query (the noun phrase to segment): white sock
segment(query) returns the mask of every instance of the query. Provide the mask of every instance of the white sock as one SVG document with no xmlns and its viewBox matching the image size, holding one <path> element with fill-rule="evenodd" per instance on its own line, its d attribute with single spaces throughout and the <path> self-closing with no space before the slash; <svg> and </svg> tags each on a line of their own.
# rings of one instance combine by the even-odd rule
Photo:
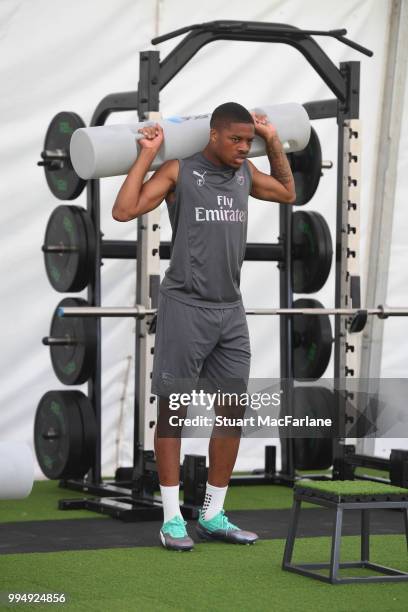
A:
<svg viewBox="0 0 408 612">
<path fill-rule="evenodd" d="M 212 485 L 207 482 L 205 496 L 203 506 L 201 510 L 201 515 L 204 520 L 210 520 L 215 516 L 223 509 L 225 498 L 227 492 L 228 486 L 224 487 L 217 487 Z"/>
<path fill-rule="evenodd" d="M 181 516 L 179 497 L 179 485 L 173 486 L 164 486 L 160 485 L 164 517 L 164 523 L 172 519 L 176 516 Z"/>
</svg>

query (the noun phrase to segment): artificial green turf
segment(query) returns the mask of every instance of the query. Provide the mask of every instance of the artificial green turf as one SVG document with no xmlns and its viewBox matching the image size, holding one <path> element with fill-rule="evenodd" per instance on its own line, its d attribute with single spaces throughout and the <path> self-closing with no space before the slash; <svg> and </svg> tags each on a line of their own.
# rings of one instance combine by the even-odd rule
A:
<svg viewBox="0 0 408 612">
<path fill-rule="evenodd" d="M 273 509 L 287 509 L 291 508 L 293 497 L 293 490 L 289 487 L 278 485 L 252 485 L 248 486 L 229 486 L 225 502 L 225 510 L 250 510 Z"/>
<path fill-rule="evenodd" d="M 35 481 L 31 495 L 27 498 L 22 500 L 0 501 L 0 523 L 20 521 L 69 519 L 76 518 L 107 518 L 106 515 L 84 510 L 66 510 L 62 511 L 58 509 L 58 500 L 65 498 L 78 498 L 87 497 L 84 493 L 60 488 L 57 481 Z M 255 485 L 253 486 L 234 486 L 229 488 L 225 505 L 226 510 L 279 509 L 290 508 L 292 504 L 293 492 L 291 488 L 278 485 Z"/>
<path fill-rule="evenodd" d="M 69 600 L 64 606 L 52 604 L 58 608 L 82 611 L 105 610 L 156 612 L 233 611 L 326 612 L 344 612 L 405 611 L 407 607 L 408 583 L 390 583 L 331 585 L 281 570 L 284 540 L 263 540 L 252 546 L 236 546 L 219 543 L 198 544 L 191 553 L 174 553 L 158 547 L 15 555 L 3 555 L 0 576 L 0 592 L 41 592 L 66 593 Z M 408 561 L 404 536 L 372 536 L 372 560 L 388 566 L 408 571 Z M 294 562 L 328 561 L 331 538 L 312 538 L 296 540 Z M 360 539 L 356 537 L 343 537 L 341 560 L 357 560 L 360 548 Z M 24 605 L 24 610 L 49 610 L 50 606 Z"/>
<path fill-rule="evenodd" d="M 63 488 L 59 488 L 58 481 L 35 481 L 31 495 L 23 500 L 0 501 L 0 523 L 20 521 L 47 520 L 81 518 L 107 518 L 107 516 L 85 510 L 66 510 L 62 511 L 58 509 L 58 500 L 68 498 L 81 498 L 88 497 L 85 493 L 78 491 L 74 491 Z"/>
<path fill-rule="evenodd" d="M 35 481 L 31 495 L 27 498 L 22 500 L 0 501 L 0 523 L 20 521 L 69 519 L 76 518 L 108 518 L 104 515 L 86 510 L 66 510 L 62 511 L 58 509 L 58 500 L 66 498 L 81 498 L 90 496 L 80 491 L 73 491 L 69 489 L 60 488 L 57 481 Z M 225 503 L 226 510 L 288 509 L 292 506 L 293 492 L 290 487 L 279 485 L 252 485 L 248 486 L 233 486 L 229 487 Z M 312 481 L 302 480 L 299 484 L 315 487 L 337 486 L 342 481 Z M 378 484 L 368 481 L 355 481 L 353 486 L 361 488 Z M 393 492 L 398 492 L 397 488 L 393 486 Z"/>
<path fill-rule="evenodd" d="M 386 479 L 389 479 L 389 473 L 388 471 L 369 468 L 366 467 L 356 466 L 354 472 L 355 476 L 368 476 Z M 297 470 L 297 474 L 301 476 L 314 475 L 320 475 L 330 477 L 331 479 L 332 471 L 330 468 L 329 470 L 313 470 L 301 471 Z"/>
<path fill-rule="evenodd" d="M 364 475 L 377 477 L 387 479 L 389 478 L 389 472 L 383 470 L 379 470 L 363 467 L 356 467 L 354 472 L 355 476 L 359 476 Z"/>
<path fill-rule="evenodd" d="M 313 489 L 327 493 L 338 495 L 369 495 L 408 494 L 408 489 L 394 486 L 384 483 L 369 481 L 353 480 L 355 481 L 323 481 L 303 480 L 296 485 L 298 486 Z"/>
<path fill-rule="evenodd" d="M 234 510 L 260 510 L 271 509 L 275 510 L 284 509 L 291 509 L 293 502 L 293 489 L 287 486 L 277 485 L 252 485 L 248 486 L 229 486 L 224 506 L 227 511 Z M 301 508 L 315 507 L 315 505 L 304 501 Z"/>
</svg>

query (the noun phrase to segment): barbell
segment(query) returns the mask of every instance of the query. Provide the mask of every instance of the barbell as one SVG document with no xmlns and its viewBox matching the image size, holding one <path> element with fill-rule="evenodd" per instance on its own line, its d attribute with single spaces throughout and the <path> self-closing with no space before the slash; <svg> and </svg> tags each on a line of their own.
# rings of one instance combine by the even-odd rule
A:
<svg viewBox="0 0 408 612">
<path fill-rule="evenodd" d="M 362 331 L 367 321 L 368 316 L 376 316 L 382 320 L 391 316 L 408 316 L 408 307 L 388 307 L 380 305 L 375 308 L 277 308 L 273 309 L 269 308 L 249 308 L 245 309 L 246 315 L 253 316 L 283 316 L 299 315 L 310 316 L 335 315 L 351 317 L 350 332 L 353 333 Z M 136 305 L 132 307 L 64 307 L 62 306 L 57 309 L 57 315 L 61 317 L 133 317 L 137 319 L 143 319 L 146 317 L 156 315 L 157 309 L 151 308 L 147 308 L 142 305 Z"/>
<path fill-rule="evenodd" d="M 274 309 L 266 308 L 247 308 L 245 311 L 247 315 L 336 315 L 351 316 L 362 313 L 369 315 L 376 315 L 380 318 L 386 318 L 389 316 L 408 316 L 408 307 L 400 307 L 388 308 L 381 305 L 376 308 L 278 308 Z M 137 305 L 133 307 L 60 307 L 58 311 L 58 316 L 111 317 L 128 317 L 143 318 L 147 316 L 156 314 L 157 309 L 147 308 L 141 305 Z"/>
<path fill-rule="evenodd" d="M 52 365 L 55 373 L 61 382 L 68 385 L 82 384 L 94 373 L 96 365 L 96 317 L 85 317 L 81 316 L 63 317 L 58 316 L 58 309 L 90 307 L 92 314 L 96 314 L 89 303 L 82 299 L 76 298 L 64 298 L 57 306 L 54 312 L 50 329 L 50 335 L 43 339 L 43 344 L 49 346 Z M 305 379 L 313 380 L 321 377 L 327 369 L 331 356 L 333 340 L 330 320 L 328 316 L 314 317 L 294 317 L 291 333 L 291 342 L 293 349 L 293 370 L 294 378 L 298 380 Z M 154 316 L 155 309 L 139 309 L 139 318 L 143 315 L 150 316 L 148 323 L 148 334 L 156 333 L 156 320 Z M 322 304 L 314 299 L 300 298 L 293 303 L 293 307 L 323 308 Z"/>
</svg>

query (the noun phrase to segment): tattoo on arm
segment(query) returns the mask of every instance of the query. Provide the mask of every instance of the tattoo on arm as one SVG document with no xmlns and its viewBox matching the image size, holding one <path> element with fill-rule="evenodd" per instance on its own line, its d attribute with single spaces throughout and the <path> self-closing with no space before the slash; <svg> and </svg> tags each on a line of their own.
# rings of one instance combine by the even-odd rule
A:
<svg viewBox="0 0 408 612">
<path fill-rule="evenodd" d="M 295 187 L 292 172 L 289 163 L 278 136 L 274 136 L 271 140 L 266 143 L 267 154 L 270 162 L 271 171 L 271 175 L 286 187 L 290 189 Z"/>
</svg>

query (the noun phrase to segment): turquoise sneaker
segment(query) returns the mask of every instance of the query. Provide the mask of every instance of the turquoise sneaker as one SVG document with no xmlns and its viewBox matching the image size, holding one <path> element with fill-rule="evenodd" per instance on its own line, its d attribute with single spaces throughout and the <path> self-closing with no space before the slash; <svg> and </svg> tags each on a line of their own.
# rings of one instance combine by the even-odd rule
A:
<svg viewBox="0 0 408 612">
<path fill-rule="evenodd" d="M 202 539 L 211 540 L 220 540 L 237 544 L 253 544 L 258 538 L 257 534 L 247 531 L 242 530 L 230 522 L 222 509 L 216 516 L 209 520 L 204 520 L 200 514 L 196 529 L 197 533 Z"/>
<path fill-rule="evenodd" d="M 192 550 L 194 546 L 194 542 L 188 535 L 186 529 L 186 523 L 181 516 L 178 515 L 164 523 L 160 531 L 160 539 L 163 547 L 170 550 L 183 551 L 187 551 Z"/>
</svg>

